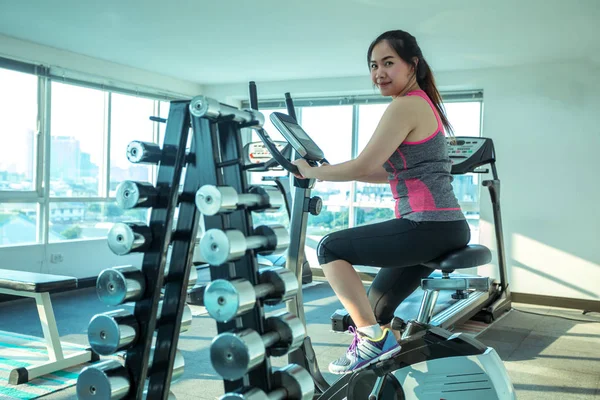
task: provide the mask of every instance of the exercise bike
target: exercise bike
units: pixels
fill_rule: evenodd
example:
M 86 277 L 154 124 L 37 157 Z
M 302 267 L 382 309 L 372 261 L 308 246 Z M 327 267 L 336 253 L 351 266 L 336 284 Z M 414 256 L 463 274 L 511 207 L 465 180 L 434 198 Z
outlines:
M 470 245 L 430 263 L 430 267 L 443 270 L 443 278 L 423 280 L 425 293 L 416 319 L 407 321 L 400 343 L 402 350 L 389 360 L 381 361 L 363 370 L 344 375 L 331 385 L 321 375 L 313 347 L 308 335 L 300 347 L 288 355 L 289 362 L 302 366 L 309 372 L 315 382 L 315 399 L 436 399 L 516 399 L 513 386 L 502 361 L 494 349 L 462 333 L 452 333 L 445 329 L 431 324 L 433 311 L 440 290 L 489 292 L 489 287 L 476 278 L 450 278 L 451 270 L 474 267 L 491 262 L 491 251 L 484 246 Z M 294 179 L 294 197 L 292 208 L 289 249 L 286 265 L 300 280 L 299 255 L 305 244 L 308 210 L 320 208 L 320 201 L 309 196 L 316 181 Z M 323 152 L 295 120 L 294 110 L 290 95 L 286 92 L 286 101 L 289 115 L 278 113 L 271 114 L 271 121 L 300 157 L 313 166 L 325 161 Z M 283 168 L 292 173 L 296 173 L 297 169 L 278 149 L 264 129 L 255 130 L 273 157 Z M 301 290 L 298 294 L 287 303 L 287 310 L 297 316 L 306 325 Z M 490 139 L 480 138 L 457 138 L 457 140 L 470 140 L 479 143 L 480 148 L 493 145 Z

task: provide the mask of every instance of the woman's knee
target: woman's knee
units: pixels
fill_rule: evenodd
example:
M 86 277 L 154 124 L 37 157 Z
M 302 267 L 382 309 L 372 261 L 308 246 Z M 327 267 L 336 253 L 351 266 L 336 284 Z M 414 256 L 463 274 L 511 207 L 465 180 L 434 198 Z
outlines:
M 321 239 L 317 247 L 317 255 L 320 266 L 321 265 L 327 264 L 333 261 L 341 259 L 340 255 L 339 255 L 335 245 L 336 242 L 340 242 L 336 238 L 335 232 L 325 236 Z

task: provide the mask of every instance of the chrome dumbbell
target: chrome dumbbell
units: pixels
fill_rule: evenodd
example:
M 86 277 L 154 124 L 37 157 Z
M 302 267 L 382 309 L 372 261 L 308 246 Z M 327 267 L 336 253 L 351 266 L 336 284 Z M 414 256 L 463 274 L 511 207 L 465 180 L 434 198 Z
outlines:
M 82 370 L 78 378 L 76 386 L 77 398 L 81 400 L 95 400 L 99 399 L 108 400 L 119 400 L 124 398 L 129 395 L 132 383 L 127 370 L 121 363 L 115 360 L 106 360 L 87 367 Z M 177 350 L 172 372 L 171 379 L 172 383 L 176 382 L 183 374 L 184 370 L 184 360 L 181 352 Z M 149 365 L 152 365 L 154 349 L 152 349 L 149 356 Z M 150 368 L 148 376 L 153 373 L 152 368 Z M 169 399 L 174 398 L 173 394 L 169 394 Z
M 146 289 L 146 282 L 142 271 L 132 266 L 129 265 L 110 268 L 102 271 L 97 278 L 96 287 L 97 294 L 100 300 L 106 304 L 115 306 L 127 302 L 140 300 Z
M 220 322 L 227 322 L 252 309 L 259 299 L 270 305 L 274 305 L 291 298 L 296 295 L 299 287 L 298 282 L 294 274 L 285 268 L 279 267 L 261 270 L 259 274 L 260 284 L 253 286 L 248 280 L 240 278 L 229 281 L 220 279 L 211 282 L 204 291 L 203 298 L 203 303 L 211 317 Z
M 238 393 L 228 393 L 220 397 L 219 400 L 312 400 L 314 395 L 314 383 L 312 378 L 308 372 L 303 368 L 296 364 L 291 364 L 283 368 L 274 372 L 272 376 L 272 385 L 275 389 L 267 394 L 259 388 L 247 388 Z
M 284 204 L 284 199 L 282 194 L 276 187 L 262 186 L 254 186 L 250 188 L 249 193 L 244 193 L 238 194 L 236 190 L 229 186 L 225 186 L 203 185 L 196 193 L 195 203 L 198 209 L 202 214 L 211 216 L 222 213 L 230 213 L 236 210 L 244 207 L 252 211 L 278 211 Z
M 136 222 L 129 222 L 125 223 L 115 223 L 108 233 L 108 237 L 107 239 L 109 247 L 116 255 L 125 255 L 134 252 L 144 252 L 149 248 L 152 240 L 152 233 L 150 227 L 145 224 Z
M 283 251 L 289 246 L 290 237 L 284 226 L 278 225 L 269 226 L 263 225 L 255 229 L 256 235 L 245 237 L 241 231 L 232 229 L 224 231 L 217 229 L 212 229 L 205 232 L 200 242 L 200 249 L 203 257 L 210 265 L 217 266 L 223 264 L 229 261 L 234 261 L 244 256 L 247 250 L 256 250 L 258 253 L 266 255 Z
M 91 320 L 88 326 L 88 341 L 92 349 L 98 354 L 107 356 L 113 354 L 118 351 L 126 349 L 135 343 L 139 336 L 139 325 L 133 313 L 133 306 L 131 310 L 121 309 L 111 311 L 106 313 L 95 315 Z M 190 307 L 186 304 L 184 308 L 181 324 L 180 333 L 187 331 L 191 327 L 192 319 L 192 312 Z M 159 325 L 162 312 L 163 303 L 161 300 L 158 304 L 157 320 Z
M 130 265 L 126 265 L 103 270 L 99 275 L 96 282 L 96 289 L 99 299 L 106 304 L 115 306 L 128 302 L 134 302 L 140 300 L 144 295 L 146 288 L 146 281 L 141 270 Z M 193 286 L 197 282 L 198 274 L 196 268 L 192 267 L 190 271 L 190 276 L 188 282 L 188 288 Z M 165 276 L 168 276 L 168 264 L 166 264 Z
M 126 369 L 117 360 L 106 360 L 87 367 L 82 370 L 77 380 L 76 389 L 78 399 L 96 399 L 119 400 L 128 395 L 131 383 L 129 375 Z
M 290 313 L 286 312 L 265 319 L 267 333 L 261 336 L 258 332 L 250 329 L 222 333 L 213 340 L 210 350 L 211 360 L 213 368 L 225 379 L 234 381 L 241 378 L 261 363 L 268 356 L 282 356 L 297 349 L 303 343 L 306 333 L 304 325 L 297 317 Z
M 118 186 L 116 192 L 116 201 L 119 206 L 124 209 L 129 209 L 145 207 L 151 207 L 155 206 L 158 198 L 158 193 L 155 187 L 151 183 L 131 181 L 123 181 Z
M 128 159 L 131 163 L 140 163 L 157 164 L 161 161 L 162 152 L 161 148 L 157 144 L 148 142 L 137 141 L 133 141 L 129 143 L 127 148 L 126 155 Z

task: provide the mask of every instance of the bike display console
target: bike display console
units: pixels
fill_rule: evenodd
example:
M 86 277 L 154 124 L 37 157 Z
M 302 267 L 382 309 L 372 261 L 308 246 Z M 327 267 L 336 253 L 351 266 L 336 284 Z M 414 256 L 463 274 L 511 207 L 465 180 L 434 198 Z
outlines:
M 475 169 L 483 165 L 491 163 L 495 161 L 495 153 L 492 140 L 488 138 L 478 137 L 447 137 L 448 154 L 452 163 L 452 174 L 462 174 L 475 171 Z

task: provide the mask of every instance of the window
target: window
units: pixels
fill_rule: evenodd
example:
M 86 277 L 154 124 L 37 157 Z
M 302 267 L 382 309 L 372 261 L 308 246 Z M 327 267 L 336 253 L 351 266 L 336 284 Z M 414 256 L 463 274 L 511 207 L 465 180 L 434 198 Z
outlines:
M 37 243 L 38 221 L 38 205 L 34 203 L 0 203 L 0 246 Z
M 0 69 L 0 144 L 0 191 L 33 191 L 37 188 L 35 184 L 36 158 L 36 143 L 38 103 L 38 77 L 33 75 L 4 69 Z
M 0 246 L 36 243 L 56 242 L 75 239 L 104 238 L 113 223 L 123 221 L 143 221 L 148 219 L 148 209 L 121 210 L 115 203 L 114 197 L 117 185 L 124 180 L 154 181 L 154 166 L 130 164 L 126 157 L 126 146 L 133 140 L 156 142 L 158 138 L 158 124 L 148 118 L 158 112 L 159 103 L 164 105 L 163 112 L 168 113 L 169 101 L 155 100 L 153 94 L 128 92 L 119 88 L 115 91 L 96 84 L 63 78 L 55 80 L 46 68 L 4 59 L 0 60 L 0 85 L 0 139 L 6 146 L 0 146 Z M 38 184 L 49 179 L 49 186 Z M 48 217 L 48 227 L 44 222 L 43 214 Z M 45 149 L 49 150 L 50 160 L 46 156 Z
M 81 201 L 79 202 L 56 202 L 50 203 L 49 229 L 49 242 L 55 242 L 67 240 L 82 239 L 105 238 L 113 223 L 122 222 L 145 221 L 147 217 L 147 210 L 141 209 L 124 210 L 118 206 L 115 202 L 110 201 L 104 202 L 95 202 Z
M 51 138 L 50 197 L 96 197 L 101 195 L 100 187 L 103 181 L 101 177 L 104 155 L 104 137 L 106 114 L 105 105 L 106 93 L 98 90 L 85 88 L 77 86 L 53 82 L 52 86 L 51 107 Z
M 144 164 L 133 164 L 126 158 L 126 150 L 129 143 L 133 141 L 154 142 L 154 129 L 155 123 L 149 119 L 154 113 L 154 100 L 113 93 L 111 97 L 110 146 L 110 184 L 109 197 L 115 197 L 117 186 L 122 182 L 128 180 L 147 182 L 153 182 L 153 171 L 152 166 Z
M 481 180 L 479 174 L 470 173 L 462 175 L 453 175 L 454 179 L 452 183 L 455 193 L 471 229 L 471 243 L 478 243 L 479 239 L 480 197 L 480 192 Z M 455 136 L 464 136 L 477 137 L 481 135 L 481 107 L 482 103 L 478 101 L 472 101 L 468 102 L 450 102 L 444 104 L 449 121 L 453 128 Z
M 303 107 L 301 113 L 301 123 L 303 128 L 323 151 L 327 160 L 332 163 L 340 163 L 352 159 L 352 132 L 353 110 L 352 106 L 343 106 L 331 106 Z M 329 232 L 340 230 L 349 226 L 349 209 L 352 186 L 352 182 L 317 182 L 311 195 L 321 197 L 323 201 L 323 208 L 319 216 L 308 215 L 307 242 L 317 241 Z
M 274 112 L 278 112 L 288 114 L 287 109 L 263 109 L 265 110 L 258 110 L 263 114 L 265 121 L 263 128 L 266 131 L 273 141 L 283 141 L 285 140 L 277 128 L 275 128 L 270 119 L 270 115 Z M 256 132 L 253 129 L 252 134 L 252 142 L 260 141 L 260 139 Z
M 355 217 L 355 222 L 357 226 L 365 224 L 381 222 L 394 217 L 394 200 L 389 184 L 380 184 L 356 182 L 356 192 L 354 204 L 356 208 Z M 357 155 L 363 151 L 374 132 L 380 120 L 388 105 L 386 102 L 385 104 L 372 104 L 358 105 L 358 140 Z

